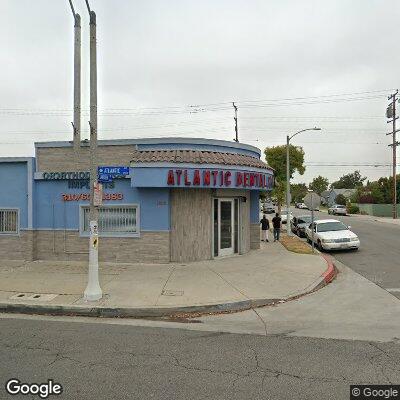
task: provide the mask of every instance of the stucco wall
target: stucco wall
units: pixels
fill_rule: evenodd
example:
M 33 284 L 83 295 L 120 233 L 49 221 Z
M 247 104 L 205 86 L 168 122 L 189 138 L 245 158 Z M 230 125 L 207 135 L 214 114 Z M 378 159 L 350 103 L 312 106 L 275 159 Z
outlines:
M 250 251 L 251 246 L 250 241 L 250 210 L 251 206 L 250 201 L 250 194 L 248 190 L 245 194 L 246 200 L 245 202 L 243 201 L 240 202 L 240 216 L 241 230 L 240 234 L 241 242 L 239 248 L 239 253 L 244 254 Z
M 27 162 L 6 162 L 4 163 L 0 163 L 0 208 L 6 207 L 7 208 L 15 208 L 19 209 L 20 215 L 20 228 L 28 228 L 28 173 Z
M 68 189 L 68 181 L 64 180 L 41 181 L 36 181 L 36 200 L 34 206 L 34 229 L 79 229 L 79 218 L 80 206 L 89 204 L 89 201 L 64 201 L 61 194 L 78 194 L 82 193 L 89 194 L 88 188 L 76 189 Z M 123 199 L 114 201 L 104 201 L 104 205 L 131 204 L 140 204 L 140 231 L 169 231 L 169 190 L 161 188 L 157 189 L 147 188 L 143 189 L 131 188 L 129 179 L 119 179 L 114 181 L 115 187 L 112 189 L 104 189 L 104 193 L 123 193 Z

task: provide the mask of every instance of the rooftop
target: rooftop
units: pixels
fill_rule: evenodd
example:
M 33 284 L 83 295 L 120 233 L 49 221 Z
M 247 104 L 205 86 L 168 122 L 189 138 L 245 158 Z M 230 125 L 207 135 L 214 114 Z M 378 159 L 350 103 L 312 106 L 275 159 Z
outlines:
M 134 151 L 131 163 L 184 163 L 207 164 L 216 164 L 231 165 L 246 166 L 266 169 L 270 169 L 267 164 L 262 161 L 258 158 L 241 154 L 234 153 L 193 150 L 156 150 L 152 151 Z

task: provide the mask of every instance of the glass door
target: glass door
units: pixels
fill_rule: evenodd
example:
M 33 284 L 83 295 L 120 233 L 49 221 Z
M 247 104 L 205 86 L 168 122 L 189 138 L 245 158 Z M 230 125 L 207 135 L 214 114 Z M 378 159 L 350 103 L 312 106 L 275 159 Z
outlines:
M 217 255 L 222 256 L 230 255 L 234 253 L 234 203 L 233 199 L 218 199 L 218 213 L 219 217 L 218 222 L 219 231 L 218 240 L 218 244 L 219 250 Z

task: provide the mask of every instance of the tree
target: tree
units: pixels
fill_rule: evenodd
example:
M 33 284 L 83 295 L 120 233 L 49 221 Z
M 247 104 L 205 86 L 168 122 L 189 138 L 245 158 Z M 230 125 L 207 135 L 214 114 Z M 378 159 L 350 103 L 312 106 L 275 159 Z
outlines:
M 298 202 L 302 202 L 308 191 L 307 192 L 307 187 L 305 183 L 299 183 L 297 184 L 291 184 L 291 192 L 292 202 L 296 203 Z
M 391 204 L 393 200 L 393 177 L 382 177 L 375 181 L 367 181 L 366 185 L 358 188 L 357 193 L 354 200 L 359 203 Z M 400 201 L 400 173 L 397 177 L 397 197 L 399 203 Z
M 335 199 L 336 204 L 341 205 L 346 205 L 346 197 L 344 195 L 340 194 L 336 196 L 336 201 Z
M 276 181 L 275 186 L 272 191 L 271 195 L 272 199 L 276 201 L 278 208 L 278 213 L 282 212 L 281 211 L 281 206 L 283 203 L 285 198 L 286 182 L 282 182 Z
M 275 170 L 275 174 L 276 186 L 273 192 L 273 194 L 277 201 L 278 205 L 278 209 L 279 213 L 284 199 L 286 176 L 286 145 L 267 147 L 264 152 L 268 165 Z M 290 177 L 291 179 L 296 171 L 301 175 L 303 175 L 305 171 L 304 160 L 304 152 L 302 148 L 297 146 L 289 145 L 289 150 L 290 169 L 289 171 Z
M 366 177 L 362 177 L 360 173 L 360 171 L 355 171 L 354 173 L 350 173 L 339 178 L 339 180 L 334 182 L 331 184 L 331 188 L 340 189 L 353 189 L 363 185 L 363 183 L 366 179 Z
M 309 188 L 319 195 L 322 195 L 320 194 L 328 189 L 329 182 L 328 179 L 319 175 L 318 177 L 314 178 L 312 182 L 309 184 Z
M 281 182 L 286 181 L 286 145 L 267 147 L 264 152 L 268 165 L 275 170 L 275 179 Z M 301 175 L 303 175 L 305 171 L 304 160 L 304 152 L 302 148 L 297 146 L 289 145 L 290 174 L 290 178 L 293 178 L 293 176 L 296 171 Z

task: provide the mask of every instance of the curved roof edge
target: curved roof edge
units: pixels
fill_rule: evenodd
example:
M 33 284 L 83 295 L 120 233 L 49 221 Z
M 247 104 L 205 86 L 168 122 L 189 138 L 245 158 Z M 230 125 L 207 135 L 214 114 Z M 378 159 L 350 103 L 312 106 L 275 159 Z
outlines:
M 211 145 L 228 147 L 247 150 L 257 153 L 261 158 L 261 150 L 254 146 L 238 142 L 214 139 L 195 138 L 173 137 L 160 138 L 154 137 L 156 138 L 128 139 L 98 140 L 98 145 L 126 145 L 131 144 L 135 145 L 144 144 L 186 144 L 207 145 Z M 35 147 L 39 148 L 44 147 L 67 147 L 72 146 L 72 141 L 55 141 L 53 142 L 35 142 Z M 82 141 L 83 144 L 87 143 L 89 146 L 89 141 Z

